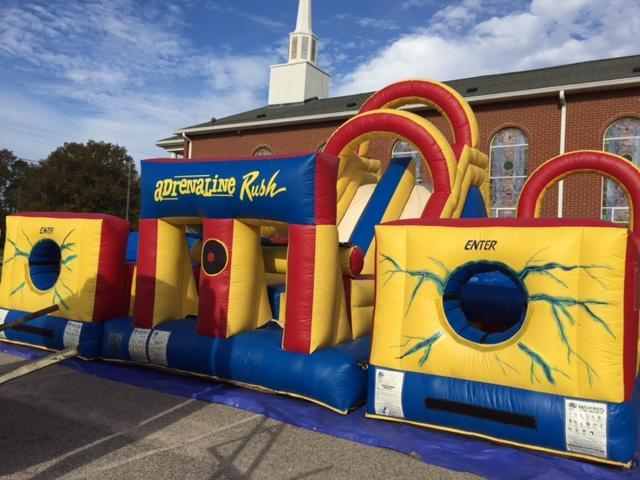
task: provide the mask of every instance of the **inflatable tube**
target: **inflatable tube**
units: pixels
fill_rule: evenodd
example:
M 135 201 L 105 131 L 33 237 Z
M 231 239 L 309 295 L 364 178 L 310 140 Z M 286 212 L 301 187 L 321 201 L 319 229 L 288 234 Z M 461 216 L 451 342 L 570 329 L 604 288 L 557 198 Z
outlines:
M 341 156 L 344 151 L 353 150 L 355 145 L 381 134 L 391 134 L 405 138 L 417 147 L 425 160 L 425 166 L 429 171 L 433 180 L 433 193 L 425 209 L 424 215 L 434 218 L 439 218 L 451 193 L 455 177 L 456 167 L 453 151 L 440 131 L 425 119 L 412 113 L 386 109 L 373 111 L 358 115 L 338 128 L 329 139 L 325 147 L 324 151 L 333 155 Z
M 92 323 L 73 321 L 47 315 L 31 321 L 27 324 L 5 329 L 0 334 L 0 339 L 5 342 L 33 346 L 50 350 L 62 350 L 70 348 L 78 348 L 80 356 L 86 359 L 100 358 L 102 349 L 102 323 Z M 0 325 L 6 324 L 10 325 L 20 319 L 29 312 L 0 309 Z
M 603 175 L 615 181 L 623 188 L 632 205 L 632 212 L 631 225 L 635 235 L 640 235 L 640 222 L 635 221 L 636 217 L 635 213 L 640 203 L 640 169 L 632 163 L 621 157 L 610 153 L 599 151 L 577 151 L 560 155 L 549 160 L 538 167 L 525 182 L 518 204 L 518 218 L 532 218 L 540 216 L 543 194 L 556 183 L 571 174 L 582 172 L 589 172 Z
M 360 109 L 361 113 L 379 109 L 392 109 L 413 104 L 420 104 L 436 108 L 445 118 L 450 126 L 454 141 L 452 147 L 456 157 L 460 157 L 465 146 L 476 148 L 479 135 L 479 129 L 477 121 L 471 107 L 458 92 L 443 83 L 425 80 L 407 80 L 392 84 L 380 90 L 367 99 Z
M 205 337 L 195 334 L 195 319 L 187 319 L 168 322 L 155 329 L 135 329 L 130 318 L 111 320 L 105 324 L 102 349 L 104 358 L 146 364 L 183 372 L 191 372 L 245 386 L 306 399 L 343 414 L 356 407 L 362 402 L 366 389 L 366 372 L 363 368 L 369 352 L 370 337 L 366 337 L 339 346 L 326 348 L 309 355 L 301 355 L 281 350 L 282 331 L 277 325 L 271 324 L 261 329 L 242 333 L 227 339 Z

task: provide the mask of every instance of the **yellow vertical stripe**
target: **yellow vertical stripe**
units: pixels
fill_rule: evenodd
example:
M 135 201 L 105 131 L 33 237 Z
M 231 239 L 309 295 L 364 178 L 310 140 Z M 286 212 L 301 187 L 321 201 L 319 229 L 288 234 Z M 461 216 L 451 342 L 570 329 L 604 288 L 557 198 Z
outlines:
M 233 224 L 233 243 L 231 251 L 231 267 L 227 316 L 227 336 L 231 336 L 241 332 L 255 329 L 267 323 L 272 317 L 267 293 L 264 266 L 264 262 L 261 245 L 260 231 L 258 227 L 254 227 L 234 219 Z
M 351 338 L 351 329 L 348 321 L 346 301 L 339 259 L 338 234 L 336 225 L 318 225 L 316 229 L 315 254 L 315 265 L 310 353 L 321 347 L 335 345 Z
M 158 220 L 157 237 L 156 268 L 156 278 L 153 326 L 167 321 L 181 318 L 188 314 L 197 313 L 197 297 L 191 261 L 191 257 L 188 247 L 183 226 L 173 224 L 163 220 Z

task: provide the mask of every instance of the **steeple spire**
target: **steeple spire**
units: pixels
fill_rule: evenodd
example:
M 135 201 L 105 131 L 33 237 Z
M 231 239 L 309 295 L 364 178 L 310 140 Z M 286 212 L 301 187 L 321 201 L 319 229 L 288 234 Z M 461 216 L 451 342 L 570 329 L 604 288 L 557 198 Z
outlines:
M 312 24 L 312 9 L 311 0 L 299 0 L 298 13 L 296 26 L 295 33 L 304 33 L 313 35 Z
M 269 105 L 301 102 L 314 98 L 325 98 L 329 96 L 330 75 L 322 70 L 317 64 L 318 39 L 313 32 L 312 19 L 312 0 L 299 0 L 296 28 L 289 36 L 289 53 L 287 63 L 271 66 L 270 74 Z
M 289 57 L 289 63 L 305 61 L 315 64 L 317 57 L 317 37 L 314 35 L 312 25 L 312 0 L 299 0 L 297 23 L 295 31 L 290 34 Z

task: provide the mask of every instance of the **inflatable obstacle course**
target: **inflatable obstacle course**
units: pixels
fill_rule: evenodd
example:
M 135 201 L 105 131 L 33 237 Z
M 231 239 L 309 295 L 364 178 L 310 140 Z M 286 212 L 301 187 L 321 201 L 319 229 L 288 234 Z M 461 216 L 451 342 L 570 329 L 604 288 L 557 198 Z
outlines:
M 636 292 L 638 222 L 626 227 L 598 221 L 537 219 L 541 196 L 554 182 L 575 171 L 596 171 L 621 182 L 634 206 L 640 203 L 640 172 L 624 159 L 600 152 L 572 152 L 540 166 L 525 184 L 516 220 L 487 220 L 488 158 L 478 150 L 478 125 L 468 104 L 452 89 L 436 82 L 410 81 L 396 83 L 371 96 L 358 115 L 333 132 L 322 152 L 280 157 L 188 160 L 160 159 L 143 161 L 140 231 L 127 235 L 128 223 L 106 215 L 42 213 L 19 214 L 8 217 L 0 300 L 0 340 L 61 351 L 41 364 L 45 366 L 73 355 L 139 364 L 226 381 L 239 385 L 302 398 L 344 414 L 366 402 L 367 416 L 465 433 L 497 441 L 628 467 L 637 446 L 638 302 Z M 395 158 L 386 163 L 368 156 L 371 140 L 401 137 L 416 147 L 432 180 L 432 190 L 416 183 L 415 158 Z M 429 121 L 402 108 L 415 103 L 438 109 L 450 123 L 452 143 Z

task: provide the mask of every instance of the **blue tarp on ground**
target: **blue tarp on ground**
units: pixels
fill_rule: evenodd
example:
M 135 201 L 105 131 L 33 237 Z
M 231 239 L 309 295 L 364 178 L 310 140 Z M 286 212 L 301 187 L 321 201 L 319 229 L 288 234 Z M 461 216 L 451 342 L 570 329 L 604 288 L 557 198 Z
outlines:
M 454 470 L 467 472 L 493 479 L 517 480 L 532 479 L 551 479 L 558 480 L 582 478 L 597 480 L 640 478 L 640 468 L 627 471 L 499 445 L 458 435 L 444 433 L 401 424 L 369 420 L 363 417 L 364 408 L 345 416 L 340 416 L 328 410 L 304 401 L 252 391 L 193 377 L 184 377 L 145 368 L 94 361 L 68 360 L 65 365 L 76 370 L 103 378 L 165 393 L 226 405 L 261 414 L 289 424 L 368 445 L 391 449 L 411 455 L 427 463 Z M 0 352 L 28 359 L 43 357 L 44 352 L 0 343 Z

